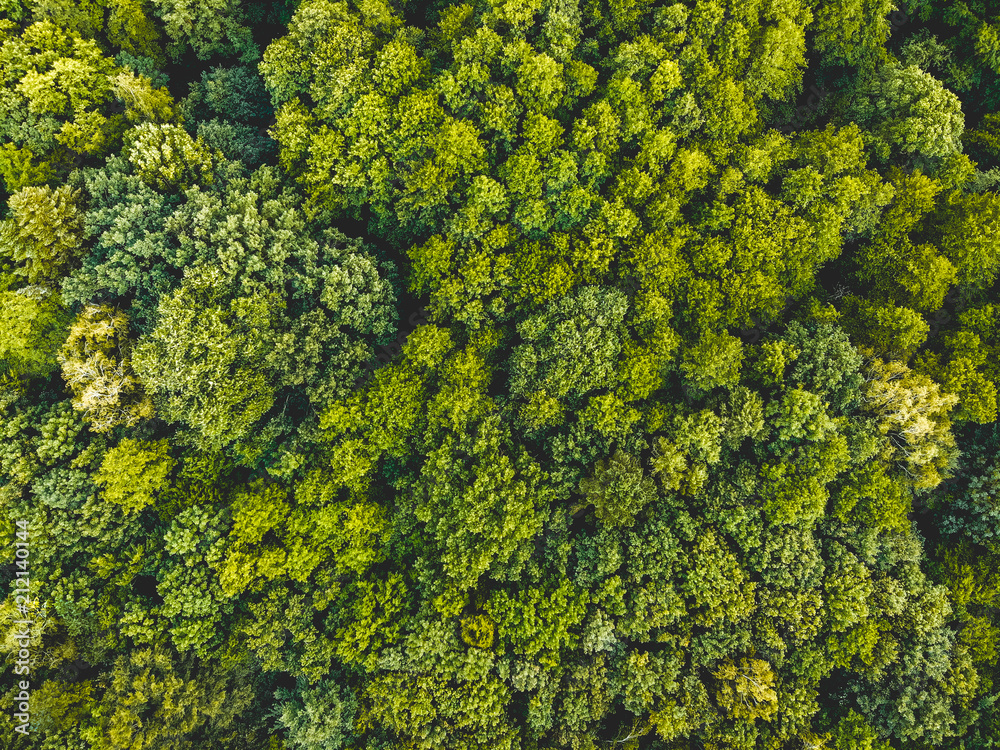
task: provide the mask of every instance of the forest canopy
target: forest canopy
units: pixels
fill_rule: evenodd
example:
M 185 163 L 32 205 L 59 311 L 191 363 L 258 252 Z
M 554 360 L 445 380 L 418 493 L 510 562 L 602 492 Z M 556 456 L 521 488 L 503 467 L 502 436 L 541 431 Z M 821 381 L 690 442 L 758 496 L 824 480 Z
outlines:
M 0 514 L 2 748 L 52 750 L 986 750 L 1000 746 L 1000 16 L 989 2 L 813 0 L 0 0 Z

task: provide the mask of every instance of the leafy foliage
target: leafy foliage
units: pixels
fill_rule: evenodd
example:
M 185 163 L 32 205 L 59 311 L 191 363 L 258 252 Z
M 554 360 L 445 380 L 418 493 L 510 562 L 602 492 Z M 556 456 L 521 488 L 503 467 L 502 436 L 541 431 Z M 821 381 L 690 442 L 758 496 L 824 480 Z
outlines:
M 64 380 L 74 393 L 73 407 L 86 413 L 91 422 L 91 429 L 98 432 L 107 431 L 118 425 L 133 426 L 141 419 L 153 417 L 152 404 L 132 370 L 129 356 L 128 321 L 125 315 L 107 306 L 89 305 L 83 309 L 74 322 L 59 356 Z
M 134 748 L 533 750 L 619 748 L 970 750 L 998 745 L 1000 470 L 998 463 L 1000 160 L 997 18 L 983 3 L 773 0 L 405 2 L 401 0 L 0 0 L 0 475 L 0 527 L 7 536 L 0 621 L 4 701 L 16 706 L 22 642 L 30 646 L 31 742 L 44 750 Z M 30 602 L 17 607 L 28 570 Z

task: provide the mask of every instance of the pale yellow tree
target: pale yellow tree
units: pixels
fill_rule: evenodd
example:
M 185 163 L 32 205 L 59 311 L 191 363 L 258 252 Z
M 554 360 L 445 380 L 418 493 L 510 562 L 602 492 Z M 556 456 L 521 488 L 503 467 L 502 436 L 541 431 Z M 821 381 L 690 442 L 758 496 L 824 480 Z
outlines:
M 168 122 L 174 119 L 175 115 L 173 99 L 166 87 L 154 89 L 150 78 L 127 69 L 123 69 L 110 79 L 112 90 L 116 98 L 126 104 L 126 116 L 132 121 L 147 120 L 153 122 Z
M 957 449 L 951 430 L 950 412 L 958 402 L 958 396 L 943 391 L 940 385 L 925 375 L 913 371 L 901 362 L 895 361 L 884 362 L 876 358 L 868 365 L 863 395 L 866 410 L 872 413 L 877 422 L 879 432 L 886 437 L 888 458 L 894 459 L 911 480 L 915 489 L 929 489 L 937 486 L 952 468 L 957 457 Z
M 130 134 L 131 142 L 127 152 L 127 158 L 135 168 L 138 175 L 144 182 L 159 191 L 184 191 L 193 184 L 207 185 L 213 182 L 213 155 L 200 139 L 195 140 L 180 126 L 168 123 L 155 124 L 150 122 L 142 122 Z
M 153 405 L 132 370 L 129 354 L 128 321 L 124 314 L 106 305 L 88 305 L 79 314 L 70 329 L 69 336 L 59 354 L 64 379 L 73 392 L 72 406 L 86 413 L 91 422 L 91 431 L 104 432 L 118 425 L 130 426 L 153 416 Z
M 825 750 L 827 743 L 830 739 L 830 733 L 819 735 L 807 729 L 798 735 L 798 739 L 802 741 L 802 750 Z
M 58 630 L 60 622 L 48 605 L 31 593 L 18 589 L 0 604 L 0 652 L 12 663 L 24 648 L 29 652 L 28 663 L 31 670 L 57 666 L 64 661 L 77 657 L 77 648 L 72 638 L 57 639 L 52 637 Z M 27 595 L 26 609 L 21 610 L 15 595 Z
M 729 659 L 722 663 L 712 675 L 721 682 L 717 694 L 718 705 L 735 718 L 742 718 L 750 720 L 761 718 L 768 721 L 777 713 L 778 707 L 777 693 L 775 688 L 776 678 L 770 665 L 765 660 L 741 658 L 738 664 Z

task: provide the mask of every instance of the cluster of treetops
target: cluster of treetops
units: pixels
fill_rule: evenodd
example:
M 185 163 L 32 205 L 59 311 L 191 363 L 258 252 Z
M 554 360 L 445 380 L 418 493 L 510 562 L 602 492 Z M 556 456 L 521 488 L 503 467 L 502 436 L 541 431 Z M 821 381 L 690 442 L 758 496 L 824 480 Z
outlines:
M 1000 17 L 996 3 L 972 0 L 638 0 L 0 0 L 0 541 L 4 594 L 13 590 L 15 531 L 29 528 L 31 737 L 12 732 L 20 613 L 9 595 L 0 606 L 2 748 L 53 750 L 981 750 L 1000 746 L 1000 433 L 996 428 L 1000 357 Z M 399 338 L 402 350 L 371 367 L 378 350 Z M 425 305 L 427 322 L 404 325 Z

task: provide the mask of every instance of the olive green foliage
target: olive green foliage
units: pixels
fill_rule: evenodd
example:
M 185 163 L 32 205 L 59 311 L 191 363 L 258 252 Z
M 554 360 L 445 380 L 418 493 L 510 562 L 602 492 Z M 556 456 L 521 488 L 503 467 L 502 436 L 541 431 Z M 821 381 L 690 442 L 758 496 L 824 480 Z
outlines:
M 884 0 L 835 0 L 837 1 L 816 4 L 811 29 L 816 35 L 814 44 L 817 52 L 823 56 L 825 61 L 836 64 L 846 63 L 869 69 L 885 61 L 887 56 L 884 47 L 891 31 L 890 12 L 895 9 L 893 4 Z
M 197 733 L 225 742 L 235 715 L 246 706 L 252 695 L 249 684 L 242 683 L 239 668 L 214 673 L 188 665 L 175 665 L 169 653 L 160 648 L 137 649 L 116 662 L 105 697 L 109 711 L 92 711 L 80 733 L 93 747 L 102 750 L 165 748 L 182 748 L 188 745 L 190 735 Z
M 54 190 L 47 186 L 23 188 L 9 198 L 8 205 L 12 216 L 0 225 L 0 241 L 5 255 L 15 262 L 14 272 L 23 276 L 28 284 L 54 286 L 81 254 L 83 223 L 79 207 L 80 193 L 64 185 Z
M 44 287 L 28 286 L 13 291 L 8 288 L 0 293 L 0 359 L 4 367 L 28 375 L 46 375 L 58 366 L 58 351 L 66 339 L 71 317 L 56 294 Z
M 176 58 L 186 49 L 190 49 L 203 61 L 215 54 L 236 55 L 241 61 L 248 62 L 258 57 L 260 52 L 252 37 L 252 30 L 243 23 L 246 19 L 245 7 L 236 0 L 197 0 L 193 2 L 178 0 L 150 0 L 153 13 L 162 23 L 170 43 L 167 47 L 167 53 Z
M 17 705 L 19 627 L 30 618 L 31 745 L 50 750 L 245 748 L 249 750 L 691 750 L 983 750 L 1000 745 L 1000 436 L 995 425 L 1000 374 L 1000 119 L 1000 23 L 984 2 L 853 0 L 434 0 L 0 0 L 0 527 L 8 594 L 30 579 L 28 604 L 0 603 L 1 698 Z
M 921 362 L 929 373 L 933 373 L 946 388 L 960 397 L 960 402 L 956 411 L 956 418 L 984 423 L 996 421 L 996 392 L 998 377 L 996 351 L 998 329 L 997 308 L 993 304 L 963 310 L 958 316 L 959 329 L 942 336 L 943 352 L 925 352 Z
M 63 28 L 49 20 L 38 20 L 18 34 L 9 22 L 0 34 L 0 77 L 3 83 L 0 111 L 0 140 L 6 152 L 5 175 L 8 193 L 13 193 L 26 186 L 40 184 L 52 178 L 39 162 L 51 162 L 55 168 L 65 167 L 74 155 L 102 155 L 119 142 L 126 119 L 109 111 L 114 97 L 111 78 L 116 73 L 114 62 L 103 54 L 98 44 L 70 29 Z
M 904 307 L 897 307 L 891 303 L 879 304 L 856 298 L 844 300 L 844 311 L 850 321 L 849 330 L 855 343 L 868 349 L 878 356 L 906 359 L 916 351 L 927 339 L 930 327 L 924 318 L 914 310 Z
M 515 348 L 510 366 L 511 375 L 510 390 L 514 395 L 532 399 L 533 403 L 550 399 L 559 399 L 568 404 L 578 403 L 580 398 L 594 390 L 611 388 L 621 352 L 621 331 L 627 308 L 626 297 L 616 290 L 596 287 L 584 287 L 565 298 L 551 304 L 540 314 L 526 319 L 517 325 L 522 343 Z M 525 406 L 525 421 L 537 420 L 529 404 Z
M 594 476 L 581 481 L 580 490 L 588 500 L 594 504 L 597 518 L 606 523 L 619 526 L 630 525 L 636 513 L 655 498 L 655 485 L 650 479 L 643 476 L 642 468 L 636 458 L 618 452 L 607 461 L 597 463 Z
M 114 0 L 107 4 L 110 11 L 105 32 L 108 42 L 115 47 L 121 49 L 123 54 L 149 60 L 156 65 L 162 65 L 166 60 L 163 48 L 163 33 L 155 21 L 152 4 L 147 0 Z

